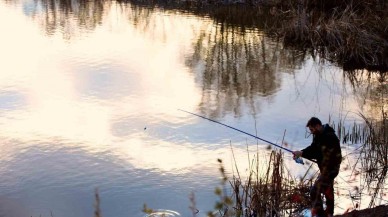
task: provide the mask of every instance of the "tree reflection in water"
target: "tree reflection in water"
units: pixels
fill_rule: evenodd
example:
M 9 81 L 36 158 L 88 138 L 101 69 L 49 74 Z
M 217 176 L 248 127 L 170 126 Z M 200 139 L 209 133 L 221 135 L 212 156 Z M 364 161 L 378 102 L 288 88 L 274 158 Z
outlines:
M 293 73 L 296 68 L 300 68 L 306 56 L 306 52 L 284 49 L 281 42 L 273 39 L 264 34 L 263 30 L 256 27 L 264 27 L 271 17 L 260 17 L 263 19 L 247 19 L 251 16 L 259 16 L 249 11 L 240 11 L 240 16 L 225 16 L 225 13 L 237 13 L 236 8 L 232 11 L 226 7 L 220 9 L 216 18 L 211 22 L 203 22 L 201 29 L 196 38 L 193 45 L 193 52 L 186 56 L 186 65 L 203 79 L 203 87 L 202 100 L 200 108 L 202 113 L 215 117 L 231 112 L 237 116 L 241 116 L 241 106 L 248 104 L 252 114 L 256 114 L 260 109 L 260 105 L 256 103 L 255 97 L 271 99 L 271 96 L 279 90 L 281 81 L 280 73 Z M 32 17 L 39 17 L 40 24 L 48 36 L 60 31 L 66 40 L 76 35 L 77 29 L 90 31 L 95 29 L 102 21 L 105 13 L 111 10 L 113 2 L 101 0 L 88 1 L 38 0 L 32 13 Z M 163 20 L 156 21 L 154 16 L 156 12 L 161 11 L 160 7 L 173 7 L 173 5 L 150 5 L 143 2 L 136 2 L 128 3 L 124 2 L 117 5 L 116 10 L 120 8 L 120 13 L 124 13 L 128 20 L 142 33 L 152 35 L 157 25 L 164 26 Z M 174 8 L 171 13 L 180 12 L 188 13 L 184 7 Z M 193 13 L 196 15 L 204 15 L 210 12 L 205 9 Z M 42 11 L 38 10 L 41 6 Z
M 230 112 L 237 116 L 241 116 L 241 107 L 244 102 L 250 109 L 252 114 L 256 114 L 260 109 L 260 105 L 255 102 L 257 97 L 265 98 L 271 101 L 271 96 L 279 90 L 281 82 L 280 73 L 293 73 L 302 66 L 307 57 L 316 55 L 315 51 L 307 50 L 303 47 L 295 49 L 285 48 L 282 41 L 273 37 L 271 29 L 283 26 L 273 15 L 273 9 L 258 8 L 253 10 L 248 7 L 226 6 L 208 7 L 193 6 L 187 3 L 169 2 L 127 1 L 123 0 L 116 2 L 105 0 L 36 0 L 31 13 L 31 17 L 39 17 L 40 24 L 48 36 L 60 31 L 65 39 L 69 39 L 77 34 L 78 29 L 82 30 L 91 31 L 101 24 L 105 14 L 112 10 L 112 5 L 116 6 L 115 10 L 125 14 L 129 22 L 144 34 L 152 35 L 158 25 L 165 25 L 164 20 L 155 21 L 155 14 L 161 12 L 175 14 L 184 13 L 188 16 L 204 16 L 207 22 L 203 22 L 201 28 L 192 30 L 196 37 L 192 44 L 193 52 L 185 54 L 186 59 L 185 63 L 196 76 L 202 79 L 202 101 L 200 107 L 202 113 L 214 118 Z M 364 88 L 359 88 L 358 72 L 346 72 L 343 74 L 350 79 L 356 92 L 362 95 Z M 364 101 L 372 105 L 380 100 L 368 92 Z M 374 83 L 365 90 L 378 90 L 385 86 Z M 386 80 L 386 76 L 381 75 L 380 79 L 383 84 Z M 13 1 L 7 1 L 10 5 Z M 377 74 L 372 72 L 368 74 Z
M 76 1 L 72 0 L 37 0 L 34 8 L 31 12 L 33 17 L 40 17 L 39 21 L 41 26 L 47 35 L 54 35 L 57 31 L 61 32 L 64 39 L 70 39 L 75 33 L 78 28 L 89 31 L 94 30 L 102 21 L 104 12 L 107 8 L 107 6 L 111 5 L 110 1 L 100 0 L 95 0 L 91 1 L 87 0 L 80 0 Z
M 293 73 L 296 68 L 300 67 L 303 62 L 305 57 L 304 53 L 283 49 L 281 43 L 273 40 L 264 35 L 259 32 L 253 31 L 242 31 L 238 28 L 223 23 L 217 24 L 209 31 L 202 33 L 194 47 L 194 54 L 188 58 L 187 64 L 192 68 L 201 68 L 198 66 L 203 66 L 203 71 L 201 75 L 203 79 L 203 91 L 201 108 L 202 112 L 214 118 L 230 112 L 237 116 L 241 115 L 241 108 L 244 103 L 248 104 L 252 113 L 256 114 L 260 107 L 256 102 L 255 98 L 259 97 L 271 99 L 271 96 L 279 90 L 281 82 L 281 78 L 280 73 Z

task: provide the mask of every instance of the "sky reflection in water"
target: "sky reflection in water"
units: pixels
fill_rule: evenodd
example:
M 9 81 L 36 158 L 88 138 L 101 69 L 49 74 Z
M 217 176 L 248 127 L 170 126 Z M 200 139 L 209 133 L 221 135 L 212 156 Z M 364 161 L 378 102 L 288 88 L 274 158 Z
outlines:
M 342 85 L 348 86 L 339 69 L 333 66 L 317 64 L 310 58 L 291 66 L 286 57 L 290 52 L 254 31 L 245 35 L 253 52 L 261 42 L 269 50 L 261 56 L 248 56 L 243 52 L 236 54 L 235 59 L 227 57 L 229 45 L 243 36 L 220 34 L 219 27 L 210 20 L 191 15 L 144 9 L 107 2 L 92 20 L 82 21 L 75 10 L 66 17 L 61 11 L 45 13 L 41 2 L 23 1 L 14 4 L 0 2 L 1 51 L 0 96 L 1 153 L 0 158 L 0 198 L 23 208 L 15 210 L 37 216 L 49 216 L 51 210 L 55 216 L 90 216 L 93 210 L 94 188 L 99 187 L 104 216 L 142 216 L 141 209 L 145 201 L 150 207 L 176 211 L 185 216 L 189 213 L 189 194 L 193 190 L 197 197 L 197 206 L 203 215 L 212 208 L 215 201 L 214 188 L 219 182 L 216 158 L 222 158 L 227 166 L 232 165 L 230 142 L 233 146 L 236 159 L 242 172 L 248 168 L 246 145 L 254 154 L 257 150 L 256 141 L 239 133 L 178 111 L 179 108 L 203 114 L 251 133 L 256 131 L 266 139 L 279 143 L 286 129 L 286 140 L 296 148 L 302 148 L 311 141 L 305 138 L 304 124 L 309 117 L 315 115 L 327 121 L 330 114 L 335 118 L 349 111 L 357 111 L 358 104 Z M 294 171 L 302 175 L 306 168 L 295 165 Z M 55 13 L 61 14 L 64 24 L 53 19 Z M 264 150 L 267 145 L 259 142 L 259 148 Z M 226 44 L 219 43 L 224 37 Z M 291 156 L 286 155 L 286 159 L 291 161 Z M 243 61 L 250 58 L 249 64 Z M 213 60 L 212 56 L 222 59 Z

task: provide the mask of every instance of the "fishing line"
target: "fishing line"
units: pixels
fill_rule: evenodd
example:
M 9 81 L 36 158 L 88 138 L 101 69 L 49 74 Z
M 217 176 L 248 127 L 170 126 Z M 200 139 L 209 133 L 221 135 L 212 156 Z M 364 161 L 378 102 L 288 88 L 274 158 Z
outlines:
M 293 153 L 291 150 L 284 147 L 278 145 L 267 140 L 254 135 L 238 129 L 233 127 L 211 119 L 197 114 L 180 109 L 177 110 L 179 110 L 186 113 L 202 118 L 210 121 L 224 126 L 242 133 L 252 137 L 270 144 L 284 150 L 288 152 Z M 300 164 L 304 164 L 303 160 L 299 157 L 300 158 L 296 158 L 295 161 Z M 315 161 L 310 159 L 304 158 L 315 163 L 317 162 Z

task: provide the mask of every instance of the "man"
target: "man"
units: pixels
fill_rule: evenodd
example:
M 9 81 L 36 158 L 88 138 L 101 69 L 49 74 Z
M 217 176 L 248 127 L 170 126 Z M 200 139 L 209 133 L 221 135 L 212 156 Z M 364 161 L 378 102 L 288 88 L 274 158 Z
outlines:
M 323 125 L 319 119 L 313 116 L 307 123 L 306 127 L 308 127 L 313 136 L 313 140 L 310 146 L 302 150 L 293 152 L 294 156 L 294 159 L 301 157 L 309 159 L 315 159 L 318 165 L 320 171 L 320 175 L 312 187 L 310 193 L 310 197 L 312 204 L 312 216 L 323 217 L 333 216 L 334 210 L 334 190 L 333 186 L 334 182 L 334 178 L 338 175 L 342 158 L 339 140 L 335 133 L 334 129 L 327 124 Z M 323 206 L 322 202 L 321 193 L 323 193 L 326 200 L 326 210 L 323 210 Z

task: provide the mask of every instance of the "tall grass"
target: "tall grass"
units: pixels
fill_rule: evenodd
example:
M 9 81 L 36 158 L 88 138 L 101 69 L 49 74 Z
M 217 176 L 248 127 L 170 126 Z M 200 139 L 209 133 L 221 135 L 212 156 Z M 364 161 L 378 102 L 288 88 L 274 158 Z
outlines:
M 226 174 L 221 160 L 219 160 L 220 164 L 220 169 L 222 176 L 222 184 L 223 188 L 217 188 L 216 193 L 220 198 L 215 207 L 216 212 L 209 212 L 207 216 L 287 216 L 294 211 L 298 212 L 309 206 L 309 191 L 311 184 L 311 180 L 302 179 L 298 180 L 292 176 L 285 166 L 282 152 L 278 151 L 272 151 L 267 162 L 260 165 L 258 157 L 253 160 L 249 174 L 245 180 L 242 179 L 236 165 L 236 172 L 230 180 Z M 224 188 L 228 181 L 232 190 L 231 194 L 227 194 Z
M 388 65 L 388 16 L 385 12 L 388 8 L 387 3 L 376 0 L 369 0 L 367 1 L 350 1 L 345 4 L 340 1 L 336 6 L 332 1 L 332 6 L 323 8 L 311 7 L 311 1 L 304 1 L 297 7 L 291 7 L 291 13 L 286 17 L 292 21 L 279 30 L 284 37 L 284 42 L 289 46 L 303 46 L 313 49 L 316 53 L 325 58 L 335 62 L 350 70 L 360 68 L 366 68 L 372 70 L 387 71 Z
M 369 107 L 366 108 L 370 111 L 366 114 L 359 114 L 363 121 L 362 123 L 355 123 L 350 126 L 345 126 L 342 122 L 336 124 L 337 132 L 343 143 L 356 144 L 358 148 L 355 154 L 357 161 L 353 168 L 357 168 L 362 171 L 361 176 L 362 174 L 365 183 L 365 187 L 371 192 L 372 196 L 369 203 L 369 207 L 375 206 L 377 196 L 384 191 L 386 185 L 386 181 L 388 169 L 388 106 L 388 100 L 387 96 L 388 90 L 388 86 L 386 83 L 384 74 L 380 74 L 380 77 L 376 77 L 372 79 L 370 73 L 354 73 L 349 77 L 355 89 L 361 97 L 362 101 L 368 101 Z
M 388 170 L 388 132 L 387 113 L 383 113 L 383 117 L 381 122 L 374 122 L 364 117 L 365 122 L 369 129 L 370 133 L 368 142 L 364 143 L 362 147 L 362 151 L 360 153 L 361 165 L 365 172 L 365 176 L 367 187 L 372 190 L 372 198 L 370 202 L 369 207 L 375 206 L 375 200 L 378 195 L 384 188 L 386 181 Z
M 353 171 L 352 173 L 359 173 L 363 178 L 363 182 L 365 186 L 360 186 L 361 189 L 367 188 L 371 195 L 371 199 L 369 202 L 369 207 L 374 207 L 379 194 L 385 189 L 388 169 L 388 136 L 387 113 L 383 112 L 380 120 L 375 120 L 371 118 L 368 118 L 361 114 L 360 115 L 365 122 L 360 124 L 354 122 L 353 125 L 347 127 L 342 123 L 332 124 L 337 127 L 337 131 L 342 143 L 357 144 L 357 148 L 353 154 L 357 160 L 351 167 Z

